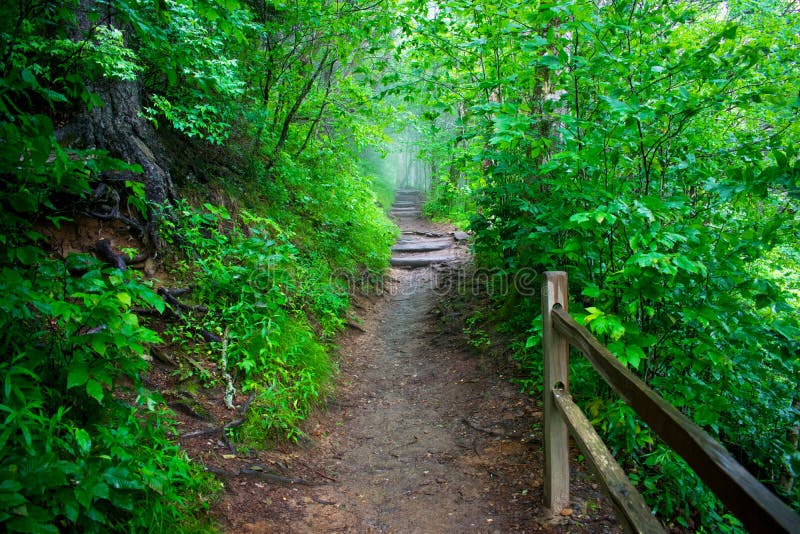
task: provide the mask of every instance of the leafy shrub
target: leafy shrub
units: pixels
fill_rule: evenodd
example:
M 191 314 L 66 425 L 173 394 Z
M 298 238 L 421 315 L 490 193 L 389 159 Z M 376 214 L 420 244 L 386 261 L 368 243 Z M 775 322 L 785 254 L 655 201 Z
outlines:
M 45 258 L 41 253 L 26 252 L 27 265 L 5 259 L 0 272 L 0 289 L 6 297 L 0 305 L 0 326 L 3 332 L 0 366 L 4 384 L 0 406 L 4 420 L 0 441 L 0 471 L 3 477 L 0 522 L 10 532 L 56 532 L 70 528 L 88 532 L 144 530 L 165 531 L 186 520 L 209 496 L 198 500 L 189 496 L 208 483 L 197 469 L 169 438 L 169 418 L 158 398 L 142 387 L 139 376 L 148 366 L 143 358 L 148 344 L 159 341 L 154 332 L 140 325 L 130 310 L 133 305 L 163 307 L 160 297 L 128 273 L 106 268 L 88 256 L 70 255 L 64 261 Z

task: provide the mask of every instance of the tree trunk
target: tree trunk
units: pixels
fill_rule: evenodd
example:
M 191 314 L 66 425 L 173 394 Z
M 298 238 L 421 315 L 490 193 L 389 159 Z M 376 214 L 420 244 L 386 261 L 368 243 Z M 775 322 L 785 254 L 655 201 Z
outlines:
M 141 117 L 141 88 L 139 83 L 113 80 L 102 80 L 91 85 L 90 90 L 101 97 L 104 103 L 103 107 L 96 107 L 85 114 L 86 132 L 84 139 L 91 146 L 107 150 L 113 155 L 133 164 L 139 164 L 143 170 L 140 180 L 144 183 L 147 200 L 152 203 L 162 205 L 175 198 L 171 179 L 161 146 L 151 125 Z
M 104 78 L 87 83 L 88 90 L 100 97 L 104 105 L 83 112 L 74 123 L 61 131 L 61 139 L 84 148 L 95 148 L 108 151 L 111 155 L 132 164 L 138 164 L 142 169 L 142 173 L 137 175 L 130 173 L 125 179 L 144 183 L 146 199 L 149 206 L 148 220 L 145 226 L 145 237 L 153 248 L 159 247 L 157 220 L 164 207 L 175 198 L 174 189 L 163 150 L 153 128 L 142 116 L 142 87 L 140 81 L 128 81 Z M 105 8 L 90 0 L 83 0 L 76 16 L 78 24 L 73 38 L 84 41 L 90 34 L 95 23 L 91 22 L 88 13 Z M 120 25 L 111 12 L 106 12 L 100 20 L 109 25 L 120 27 L 124 33 L 131 30 Z
M 273 156 L 268 165 L 268 169 L 273 166 L 285 144 L 288 139 L 289 129 L 291 124 L 294 119 L 297 112 L 312 88 L 314 83 L 326 65 L 327 60 L 330 54 L 330 49 L 326 49 L 320 61 L 312 75 L 307 79 L 292 107 L 287 114 L 284 120 L 279 139 L 273 151 Z

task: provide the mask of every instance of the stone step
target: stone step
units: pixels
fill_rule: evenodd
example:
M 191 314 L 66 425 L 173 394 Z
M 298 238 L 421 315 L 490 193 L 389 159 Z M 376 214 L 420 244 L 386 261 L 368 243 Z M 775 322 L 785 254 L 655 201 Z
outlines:
M 442 250 L 448 248 L 453 244 L 452 240 L 439 240 L 435 241 L 421 241 L 399 242 L 390 249 L 394 252 L 412 253 L 417 252 L 425 252 Z
M 453 243 L 455 238 L 447 234 L 437 233 L 407 232 L 403 232 L 403 235 L 397 240 L 396 244 L 430 242 L 444 242 Z
M 443 238 L 449 235 L 439 232 L 422 232 L 415 230 L 404 230 L 400 233 L 407 236 L 423 236 L 433 238 Z M 409 239 L 407 238 L 400 238 L 403 239 Z
M 399 217 L 417 217 L 421 216 L 421 211 L 417 210 L 415 211 L 408 211 L 400 212 L 390 211 L 390 215 L 392 216 Z
M 426 267 L 432 264 L 445 263 L 456 260 L 455 256 L 447 254 L 427 255 L 393 256 L 390 261 L 391 265 L 397 267 Z

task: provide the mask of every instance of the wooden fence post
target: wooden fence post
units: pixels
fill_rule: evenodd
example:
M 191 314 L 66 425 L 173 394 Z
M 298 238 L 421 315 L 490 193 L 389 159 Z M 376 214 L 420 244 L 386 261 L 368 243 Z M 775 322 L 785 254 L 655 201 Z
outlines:
M 544 505 L 554 513 L 559 513 L 569 502 L 569 477 L 568 430 L 566 422 L 554 400 L 553 390 L 557 388 L 568 392 L 568 363 L 569 347 L 567 341 L 554 330 L 550 313 L 557 303 L 567 311 L 568 291 L 567 276 L 565 272 L 544 272 L 542 283 L 542 316 L 543 326 L 542 335 L 544 366 L 544 430 L 545 454 Z

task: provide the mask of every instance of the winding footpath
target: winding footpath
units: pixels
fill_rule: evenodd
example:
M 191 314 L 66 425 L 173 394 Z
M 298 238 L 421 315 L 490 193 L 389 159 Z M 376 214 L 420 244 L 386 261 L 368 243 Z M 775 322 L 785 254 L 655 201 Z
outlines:
M 449 324 L 441 309 L 443 284 L 452 287 L 450 276 L 469 260 L 465 244 L 466 235 L 421 219 L 419 192 L 400 191 L 391 213 L 404 233 L 393 249 L 392 268 L 382 296 L 358 298 L 354 306 L 362 319 L 340 341 L 340 373 L 334 397 L 306 423 L 307 442 L 301 448 L 286 446 L 259 455 L 258 461 L 289 483 L 277 484 L 259 477 L 232 479 L 219 513 L 228 532 L 371 533 L 552 532 L 604 532 L 614 530 L 607 511 L 583 502 L 575 503 L 575 513 L 555 521 L 542 511 L 542 460 L 540 434 L 541 413 L 537 402 L 517 391 L 504 374 L 511 371 L 506 360 L 477 353 L 464 343 L 460 324 Z M 581 512 L 595 510 L 591 525 L 581 523 Z M 586 484 L 593 499 L 597 494 Z

